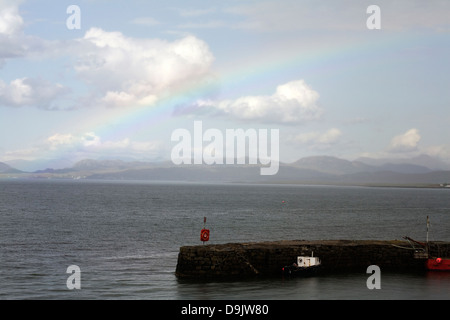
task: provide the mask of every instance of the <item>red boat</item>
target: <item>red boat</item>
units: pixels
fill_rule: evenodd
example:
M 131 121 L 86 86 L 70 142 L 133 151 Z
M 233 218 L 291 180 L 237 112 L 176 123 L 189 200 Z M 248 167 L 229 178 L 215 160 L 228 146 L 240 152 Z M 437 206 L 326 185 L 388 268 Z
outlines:
M 430 222 L 427 215 L 427 242 L 425 243 L 414 240 L 408 237 L 404 237 L 404 239 L 408 240 L 411 244 L 415 251 L 415 256 L 418 258 L 426 258 L 425 266 L 427 270 L 432 271 L 450 271 L 450 258 L 435 257 L 431 257 L 429 251 L 428 234 Z M 411 242 L 413 242 L 420 245 L 422 247 L 418 250 Z
M 450 271 L 450 259 L 448 258 L 428 258 L 426 262 L 426 266 L 427 270 L 440 271 Z

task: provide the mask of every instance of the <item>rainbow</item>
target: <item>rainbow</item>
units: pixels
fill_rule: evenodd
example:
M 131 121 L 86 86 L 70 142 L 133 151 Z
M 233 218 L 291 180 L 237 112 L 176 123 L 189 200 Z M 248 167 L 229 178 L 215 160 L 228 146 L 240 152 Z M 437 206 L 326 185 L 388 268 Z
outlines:
M 256 95 L 253 91 L 263 87 L 273 92 L 275 88 L 273 84 L 274 79 L 285 82 L 302 79 L 302 75 L 312 73 L 318 77 L 327 77 L 333 74 L 337 68 L 346 68 L 356 63 L 364 63 L 363 57 L 376 58 L 381 62 L 395 52 L 395 48 L 399 48 L 415 40 L 404 35 L 386 35 L 380 41 L 380 35 L 372 34 L 381 31 L 368 31 L 365 39 L 359 42 L 349 42 L 345 44 L 326 44 L 314 45 L 313 49 L 307 49 L 299 53 L 298 48 L 289 53 L 284 52 L 265 60 L 261 57 L 255 57 L 251 62 L 245 61 L 235 64 L 232 69 L 223 72 L 219 71 L 220 76 L 212 80 L 188 85 L 166 96 L 152 105 L 142 106 L 132 106 L 125 108 L 113 108 L 104 110 L 81 124 L 80 132 L 93 132 L 104 141 L 116 141 L 124 137 L 138 136 L 138 133 L 151 127 L 153 132 L 162 132 L 174 119 L 174 107 L 191 104 L 197 100 L 216 94 L 217 88 L 225 89 L 227 97 L 237 98 L 245 90 L 250 91 L 245 95 Z M 57 153 L 69 153 L 74 151 L 74 147 L 67 146 L 54 151 L 52 157 L 56 159 Z M 376 41 L 371 42 L 370 37 L 374 37 Z M 147 139 L 153 140 L 154 136 Z M 284 83 L 279 81 L 278 85 Z M 169 141 L 170 137 L 164 139 Z

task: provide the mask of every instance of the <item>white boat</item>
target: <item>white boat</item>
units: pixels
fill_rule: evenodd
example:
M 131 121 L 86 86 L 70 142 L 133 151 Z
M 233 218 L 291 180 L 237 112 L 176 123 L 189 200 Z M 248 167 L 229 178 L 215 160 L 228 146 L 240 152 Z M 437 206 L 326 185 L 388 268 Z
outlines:
M 312 252 L 311 256 L 297 256 L 297 262 L 283 267 L 282 270 L 283 275 L 294 276 L 302 276 L 311 275 L 316 273 L 320 270 L 321 266 L 321 261 L 319 257 L 314 257 Z

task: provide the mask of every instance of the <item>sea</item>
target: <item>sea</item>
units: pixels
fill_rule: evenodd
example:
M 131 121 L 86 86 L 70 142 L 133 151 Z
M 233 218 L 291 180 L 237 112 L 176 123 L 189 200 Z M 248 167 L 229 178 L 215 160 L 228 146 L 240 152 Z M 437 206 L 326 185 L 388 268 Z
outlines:
M 175 272 L 180 246 L 284 240 L 372 239 L 386 240 L 401 239 L 404 235 L 424 242 L 427 233 L 426 218 L 430 218 L 429 239 L 433 241 L 450 241 L 450 189 L 253 184 L 123 181 L 65 180 L 37 180 L 0 179 L 0 300 L 178 300 L 182 301 L 231 300 L 235 301 L 308 300 L 450 300 L 450 273 L 421 271 L 404 273 L 380 270 L 380 289 L 369 288 L 368 283 L 371 274 L 365 270 L 334 273 L 304 278 L 287 279 L 282 277 L 220 280 L 182 279 L 176 277 Z M 200 240 L 200 231 L 205 227 L 210 230 L 210 241 L 204 244 Z

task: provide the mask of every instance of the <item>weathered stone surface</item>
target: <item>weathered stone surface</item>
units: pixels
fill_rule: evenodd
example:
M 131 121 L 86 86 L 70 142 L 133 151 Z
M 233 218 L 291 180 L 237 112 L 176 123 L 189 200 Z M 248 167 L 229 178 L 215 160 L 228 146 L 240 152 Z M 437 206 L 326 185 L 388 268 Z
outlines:
M 414 259 L 414 251 L 401 248 L 396 246 L 409 247 L 409 242 L 394 240 L 389 241 L 371 240 L 320 240 L 316 241 L 296 240 L 283 241 L 246 243 L 233 243 L 213 245 L 187 246 L 180 248 L 176 270 L 176 276 L 181 277 L 188 277 L 211 278 L 237 276 L 241 277 L 258 276 L 268 276 L 279 275 L 282 267 L 293 263 L 298 255 L 311 255 L 312 252 L 321 259 L 324 272 L 331 271 L 339 271 L 361 269 L 364 273 L 369 265 L 377 265 L 381 268 L 396 270 L 424 269 L 424 260 Z M 435 256 L 450 257 L 450 242 L 432 242 L 430 246 L 430 253 Z

